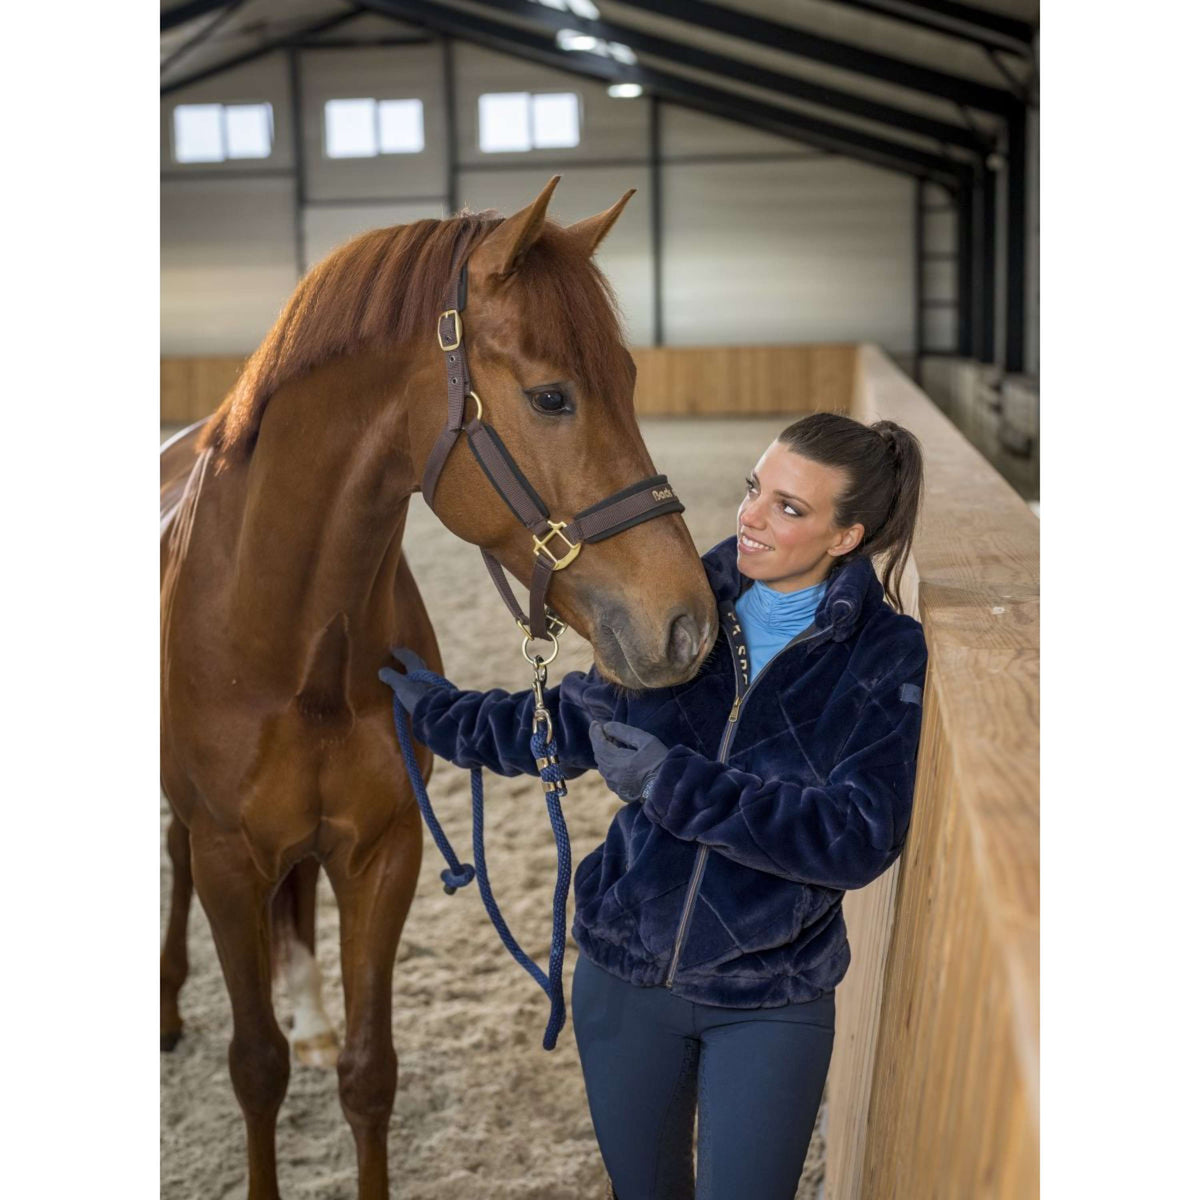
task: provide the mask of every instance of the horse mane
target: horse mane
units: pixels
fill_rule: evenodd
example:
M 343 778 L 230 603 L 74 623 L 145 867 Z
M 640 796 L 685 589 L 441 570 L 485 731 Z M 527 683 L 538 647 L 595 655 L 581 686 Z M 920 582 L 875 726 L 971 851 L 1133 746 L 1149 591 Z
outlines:
M 368 231 L 333 251 L 302 278 L 263 342 L 249 358 L 232 389 L 204 428 L 198 449 L 213 449 L 221 465 L 252 452 L 268 400 L 285 384 L 329 360 L 370 348 L 400 347 L 415 337 L 431 339 L 460 255 L 473 249 L 503 220 L 493 213 L 465 213 L 444 220 L 430 219 Z M 624 345 L 612 286 L 563 228 L 549 221 L 510 279 L 514 298 L 522 314 L 522 351 L 529 356 L 564 363 L 591 394 L 607 397 L 630 387 L 630 359 L 613 351 L 614 343 Z

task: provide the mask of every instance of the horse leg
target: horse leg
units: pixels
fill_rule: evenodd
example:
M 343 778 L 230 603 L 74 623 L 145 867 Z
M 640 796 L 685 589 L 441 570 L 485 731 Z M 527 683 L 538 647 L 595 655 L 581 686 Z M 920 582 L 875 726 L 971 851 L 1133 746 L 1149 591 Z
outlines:
M 272 902 L 273 943 L 276 956 L 276 971 L 286 985 L 293 1007 L 293 1023 L 289 1038 L 296 1060 L 304 1065 L 330 1067 L 335 1065 L 339 1048 L 337 1035 L 323 1007 L 321 996 L 322 978 L 315 956 L 316 892 L 320 865 L 316 859 L 306 859 L 296 864 L 280 886 Z
M 400 935 L 415 890 L 421 857 L 421 825 L 415 805 L 398 815 L 380 836 L 361 870 L 351 874 L 349 850 L 342 850 L 325 864 L 339 905 L 342 974 L 346 1009 L 346 1040 L 338 1062 L 340 1101 L 355 1138 L 359 1172 L 359 1200 L 387 1200 L 387 1132 L 396 1089 L 397 1061 L 392 1038 L 392 977 Z
M 208 916 L 231 1001 L 233 1033 L 229 1048 L 229 1067 L 233 1086 L 246 1123 L 249 1179 L 248 1200 L 278 1200 L 275 1135 L 277 1114 L 286 1093 L 289 1074 L 289 1046 L 275 1019 L 272 1005 L 269 903 L 274 884 L 259 873 L 238 836 L 200 835 L 192 828 L 192 868 L 196 891 Z
M 188 974 L 187 923 L 193 888 L 190 858 L 190 841 L 187 827 L 176 816 L 172 816 L 167 833 L 167 846 L 172 866 L 172 893 L 169 920 L 160 959 L 160 1050 L 172 1052 L 182 1035 L 182 1021 L 178 1007 L 178 996 Z

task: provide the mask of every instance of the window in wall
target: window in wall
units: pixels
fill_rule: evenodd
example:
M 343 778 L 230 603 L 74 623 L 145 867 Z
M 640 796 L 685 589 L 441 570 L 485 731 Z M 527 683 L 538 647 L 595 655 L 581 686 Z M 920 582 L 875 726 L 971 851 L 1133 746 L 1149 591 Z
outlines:
M 266 158 L 271 154 L 273 138 L 273 110 L 269 103 L 226 105 L 214 103 L 179 105 L 173 109 L 173 151 L 175 161 L 183 163 L 218 162 L 233 159 Z
M 373 157 L 382 154 L 418 153 L 424 150 L 423 101 L 416 99 L 378 100 L 367 98 L 329 100 L 325 106 L 325 154 L 332 158 Z
M 573 93 L 520 93 L 485 93 L 479 97 L 479 148 L 485 152 L 519 152 L 534 149 L 570 148 L 579 145 L 579 97 Z

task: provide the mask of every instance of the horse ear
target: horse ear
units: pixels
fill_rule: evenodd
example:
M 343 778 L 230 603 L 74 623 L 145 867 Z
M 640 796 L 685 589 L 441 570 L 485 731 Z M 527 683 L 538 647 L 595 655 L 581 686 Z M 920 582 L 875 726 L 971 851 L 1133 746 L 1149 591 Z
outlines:
M 586 255 L 590 257 L 611 228 L 636 190 L 632 187 L 612 206 L 606 211 L 575 223 L 568 227 L 566 231 L 574 239 L 576 244 Z
M 523 256 L 536 240 L 542 231 L 549 202 L 561 176 L 552 177 L 537 198 L 528 206 L 504 220 L 481 244 L 472 256 L 482 274 L 503 277 L 508 275 L 518 267 Z

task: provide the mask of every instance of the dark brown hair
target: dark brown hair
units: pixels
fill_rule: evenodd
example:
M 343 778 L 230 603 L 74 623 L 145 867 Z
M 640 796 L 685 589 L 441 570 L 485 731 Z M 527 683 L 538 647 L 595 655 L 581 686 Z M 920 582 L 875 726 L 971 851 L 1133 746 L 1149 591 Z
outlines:
M 910 553 L 923 490 L 923 462 L 919 441 L 910 431 L 890 420 L 880 420 L 869 426 L 841 413 L 821 412 L 808 415 L 789 426 L 775 439 L 789 450 L 819 463 L 846 471 L 849 482 L 834 504 L 834 523 L 843 529 L 857 522 L 864 526 L 864 537 L 855 550 L 835 560 L 834 571 L 852 556 L 884 557 L 881 579 L 886 599 L 896 611 L 904 612 L 898 591 L 898 582 Z
M 369 347 L 400 346 L 417 336 L 431 339 L 457 264 L 503 220 L 491 211 L 377 229 L 355 238 L 320 261 L 300 281 L 269 333 L 247 362 L 237 382 L 204 430 L 201 444 L 227 459 L 252 449 L 267 402 L 282 385 L 330 359 Z M 561 362 L 592 395 L 613 395 L 630 386 L 630 359 L 613 351 L 623 340 L 612 288 L 593 262 L 563 228 L 548 221 L 510 281 L 513 301 L 522 313 L 523 350 L 530 356 Z

